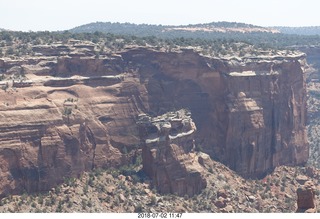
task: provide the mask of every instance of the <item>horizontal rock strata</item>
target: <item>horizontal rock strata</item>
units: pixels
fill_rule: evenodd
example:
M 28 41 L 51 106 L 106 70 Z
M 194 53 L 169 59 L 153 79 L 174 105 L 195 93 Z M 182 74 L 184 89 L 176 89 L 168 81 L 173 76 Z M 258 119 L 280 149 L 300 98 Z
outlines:
M 34 47 L 35 56 L 14 60 L 6 58 L 0 60 L 0 71 L 4 77 L 0 84 L 0 165 L 0 194 L 8 194 L 16 192 L 45 190 L 62 181 L 64 177 L 78 176 L 82 171 L 100 167 L 111 167 L 131 163 L 140 145 L 140 137 L 136 123 L 139 114 L 144 113 L 155 116 L 179 109 L 188 108 L 197 127 L 197 131 L 194 135 L 195 145 L 214 158 L 246 177 L 258 177 L 280 165 L 296 165 L 306 163 L 308 156 L 308 147 L 305 129 L 306 115 L 306 98 L 304 72 L 305 58 L 303 54 L 288 56 L 230 58 L 226 59 L 206 57 L 191 49 L 168 52 L 159 51 L 152 48 L 128 48 L 116 54 L 101 54 L 98 59 L 94 54 L 94 45 L 84 45 L 76 43 Z M 171 150 L 180 153 L 181 149 L 171 145 Z

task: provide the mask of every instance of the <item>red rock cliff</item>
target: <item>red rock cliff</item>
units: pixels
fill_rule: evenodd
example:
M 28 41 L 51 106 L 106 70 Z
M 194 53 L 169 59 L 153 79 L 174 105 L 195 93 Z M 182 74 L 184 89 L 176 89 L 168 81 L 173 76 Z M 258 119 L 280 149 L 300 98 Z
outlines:
M 240 59 L 235 58 L 228 60 L 206 58 L 188 49 L 179 53 L 163 53 L 139 50 L 128 52 L 125 57 L 136 63 L 142 62 L 140 70 L 140 82 L 145 85 L 147 92 L 146 98 L 150 110 L 158 114 L 167 108 L 181 108 L 185 107 L 190 109 L 199 132 L 196 137 L 196 143 L 202 145 L 208 153 L 245 177 L 253 177 L 260 176 L 280 165 L 294 165 L 306 163 L 308 156 L 308 149 L 305 125 L 306 121 L 306 91 L 305 80 L 303 71 L 304 59 L 303 55 L 292 57 L 267 57 Z
M 7 194 L 16 192 L 45 190 L 63 181 L 63 177 L 77 176 L 83 171 L 98 167 L 107 167 L 130 163 L 134 156 L 134 150 L 140 142 L 136 121 L 139 114 L 146 113 L 157 116 L 167 112 L 187 107 L 191 112 L 196 125 L 195 144 L 201 145 L 204 151 L 242 175 L 248 177 L 257 177 L 282 164 L 295 165 L 305 163 L 308 157 L 308 148 L 305 130 L 305 84 L 303 70 L 304 56 L 299 55 L 292 57 L 262 57 L 225 60 L 205 57 L 192 50 L 184 50 L 176 52 L 162 52 L 144 48 L 128 49 L 114 56 L 105 56 L 95 59 L 88 54 L 81 57 L 71 56 L 58 58 L 48 51 L 46 56 L 21 60 L 1 60 L 0 69 L 6 75 L 25 73 L 28 80 L 17 79 L 13 84 L 11 79 L 1 82 L 3 87 L 0 97 L 0 173 L 1 177 L 0 194 Z M 73 51 L 69 48 L 63 54 Z

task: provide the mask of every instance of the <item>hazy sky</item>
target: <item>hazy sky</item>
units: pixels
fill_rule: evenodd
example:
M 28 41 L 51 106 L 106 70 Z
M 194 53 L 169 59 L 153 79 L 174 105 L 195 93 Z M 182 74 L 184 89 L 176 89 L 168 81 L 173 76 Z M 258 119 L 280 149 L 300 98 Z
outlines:
M 179 25 L 186 24 L 207 23 L 215 21 L 230 21 L 240 22 L 263 26 L 320 26 L 320 0 L 209 0 L 161 0 L 157 1 L 147 0 L 46 0 L 0 0 L 0 28 L 15 30 L 29 31 L 48 30 L 66 30 L 84 24 L 97 21 L 108 22 L 122 22 L 156 24 L 166 24 Z

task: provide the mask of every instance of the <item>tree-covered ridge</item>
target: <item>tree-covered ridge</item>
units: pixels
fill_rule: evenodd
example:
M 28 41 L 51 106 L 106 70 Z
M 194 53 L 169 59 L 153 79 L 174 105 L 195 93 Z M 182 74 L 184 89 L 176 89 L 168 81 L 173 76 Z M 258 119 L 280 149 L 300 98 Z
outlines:
M 272 29 L 275 29 L 280 31 L 281 33 L 285 34 L 289 34 L 306 35 L 320 35 L 320 26 L 316 26 L 300 27 L 290 27 L 282 26 L 278 26 L 276 27 L 272 27 Z
M 207 54 L 218 56 L 220 54 L 231 53 L 241 56 L 245 54 L 244 45 L 252 45 L 251 49 L 256 53 L 260 50 L 275 50 L 292 48 L 304 46 L 319 46 L 320 42 L 320 35 L 297 35 L 267 32 L 221 32 L 207 31 L 204 29 L 209 27 L 238 28 L 263 28 L 261 27 L 243 23 L 229 22 L 217 22 L 202 24 L 195 24 L 175 26 L 169 26 L 141 24 L 101 22 L 97 22 L 80 26 L 69 31 L 57 32 L 22 32 L 0 31 L 0 55 L 25 54 L 32 54 L 31 45 L 48 44 L 61 41 L 65 42 L 69 39 L 86 40 L 96 43 L 100 41 L 105 41 L 105 47 L 114 50 L 120 49 L 133 44 L 140 46 L 148 45 L 158 47 L 167 47 L 171 49 L 175 47 L 199 47 Z M 185 28 L 196 28 L 196 31 L 189 31 Z M 233 47 L 233 51 L 228 49 Z
M 234 28 L 262 28 L 259 26 L 250 24 L 235 22 L 230 22 L 223 21 L 219 22 L 214 22 L 201 24 L 197 24 L 181 25 L 177 27 L 186 26 L 212 26 L 217 27 Z
M 212 28 L 258 28 L 266 30 L 265 33 L 268 29 L 270 33 L 272 29 L 254 25 L 242 23 L 232 22 L 215 22 L 199 24 L 180 25 L 176 26 L 172 25 L 161 25 L 143 24 L 123 23 L 115 22 L 117 23 L 107 22 L 95 22 L 76 27 L 70 30 L 72 32 L 77 32 L 75 33 L 84 32 L 93 32 L 97 31 L 104 32 L 108 32 L 112 31 L 112 33 L 124 34 L 141 35 L 145 35 L 143 34 L 149 35 L 153 33 L 160 33 L 160 34 L 169 28 L 205 28 L 203 27 Z M 214 32 L 219 32 L 218 30 Z
M 143 46 L 144 47 L 152 47 L 156 50 L 166 51 L 168 52 L 185 48 L 189 49 L 191 48 L 206 56 L 215 57 L 244 57 L 264 55 L 278 55 L 291 54 L 292 50 L 279 50 L 275 47 L 268 47 L 267 44 L 242 41 L 239 39 L 235 39 L 230 36 L 229 38 L 223 37 L 219 37 L 211 39 L 201 38 L 179 37 L 175 38 L 164 38 L 152 36 L 140 37 L 132 35 L 118 35 L 110 33 L 95 32 L 93 33 L 73 33 L 68 31 L 62 32 L 20 32 L 4 31 L 0 33 L 0 57 L 9 57 L 13 58 L 23 56 L 34 56 L 36 52 L 33 46 L 41 45 L 64 44 L 68 44 L 70 40 L 88 41 L 94 44 L 94 49 L 97 56 L 100 54 L 109 54 L 120 51 L 129 47 Z
M 175 26 L 152 25 L 146 24 L 117 23 L 105 22 L 97 22 L 84 25 L 71 29 L 70 32 L 75 33 L 92 33 L 97 32 L 110 33 L 124 35 L 132 35 L 142 37 L 156 36 L 160 38 L 170 39 L 175 38 L 192 38 L 206 40 L 231 40 L 244 42 L 260 46 L 274 48 L 283 48 L 297 46 L 320 45 L 320 35 L 303 35 L 293 34 L 277 33 L 273 31 L 277 27 L 269 29 L 262 27 L 247 24 L 232 22 L 216 22 L 204 24 L 195 24 Z M 223 32 L 207 30 L 203 28 L 210 28 L 210 27 L 225 28 L 226 30 L 232 28 L 245 28 L 252 29 L 252 31 L 242 31 L 233 32 L 227 31 Z M 191 32 L 188 28 L 193 28 Z M 279 29 L 278 30 L 283 31 L 283 29 Z M 260 31 L 253 31 L 258 30 Z
M 206 32 L 215 33 L 224 32 L 228 33 L 233 32 L 273 32 L 273 30 L 269 28 L 261 27 L 249 24 L 233 22 L 216 22 L 200 24 L 178 25 L 180 26 L 166 25 L 137 24 L 128 23 L 124 23 L 98 22 L 77 26 L 69 31 L 74 33 L 87 32 L 92 33 L 96 31 L 107 33 L 122 34 L 128 34 L 138 36 L 155 36 L 168 38 L 185 37 L 189 37 L 198 38 L 200 35 L 202 39 L 203 38 L 208 38 L 208 36 L 202 36 L 201 35 L 201 32 Z

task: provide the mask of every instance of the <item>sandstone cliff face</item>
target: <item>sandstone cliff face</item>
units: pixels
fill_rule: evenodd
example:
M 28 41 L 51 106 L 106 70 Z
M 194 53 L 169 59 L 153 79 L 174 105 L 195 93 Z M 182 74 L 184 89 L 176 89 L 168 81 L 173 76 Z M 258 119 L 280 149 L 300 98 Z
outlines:
M 142 149 L 143 169 L 151 178 L 155 187 L 162 193 L 174 193 L 181 196 L 185 195 L 192 196 L 201 192 L 201 190 L 205 188 L 207 183 L 204 174 L 206 173 L 206 169 L 199 164 L 199 155 L 195 153 L 194 148 L 195 148 L 194 135 L 196 131 L 195 125 L 190 117 L 190 113 L 185 110 L 178 110 L 180 111 L 168 113 L 164 115 L 152 118 L 144 114 L 139 115 L 138 123 L 141 140 Z
M 242 59 L 235 58 L 227 60 L 205 57 L 192 50 L 183 50 L 175 52 L 163 52 L 145 48 L 128 49 L 116 55 L 104 55 L 97 58 L 91 56 L 92 46 L 87 47 L 65 46 L 67 47 L 52 46 L 53 51 L 41 48 L 36 51 L 43 56 L 14 60 L 4 59 L 0 61 L 0 69 L 7 78 L 1 82 L 0 109 L 1 122 L 0 127 L 0 172 L 1 176 L 0 193 L 5 194 L 15 192 L 44 190 L 62 181 L 64 177 L 78 176 L 83 171 L 98 167 L 107 167 L 130 163 L 134 156 L 134 150 L 141 144 L 136 121 L 140 113 L 147 113 L 154 116 L 187 107 L 191 112 L 198 131 L 194 135 L 195 145 L 201 145 L 205 152 L 245 177 L 256 177 L 282 164 L 295 165 L 305 163 L 308 157 L 308 147 L 305 132 L 305 85 L 302 67 L 303 56 L 246 58 Z M 183 157 L 181 150 L 174 145 L 168 147 Z M 22 78 L 23 73 L 28 78 Z
M 271 169 L 279 165 L 292 164 L 303 164 L 308 158 L 308 151 L 306 134 L 305 130 L 306 116 L 306 102 L 305 89 L 303 74 L 300 63 L 296 60 L 279 63 L 263 63 L 265 69 L 270 68 L 270 71 L 255 69 L 251 71 L 239 73 L 229 73 L 228 88 L 230 93 L 228 96 L 228 117 L 229 123 L 227 128 L 226 149 L 227 161 L 233 161 L 230 167 L 246 176 L 263 174 L 265 170 Z
M 122 154 L 107 146 L 107 142 L 108 138 L 104 129 L 101 125 L 80 115 L 76 119 L 72 114 L 67 118 L 61 110 L 51 100 L 45 101 L 37 100 L 37 104 L 32 106 L 28 101 L 16 99 L 17 104 L 13 103 L 9 103 L 6 110 L 1 111 L 2 118 L 1 123 L 1 137 L 0 156 L 1 163 L 0 167 L 2 180 L 0 186 L 2 195 L 22 192 L 43 191 L 50 189 L 58 183 L 63 182 L 64 178 L 75 177 L 79 176 L 83 171 L 90 170 L 94 167 L 113 166 L 119 165 L 122 161 Z M 12 98 L 17 94 L 10 94 Z
M 124 58 L 136 63 L 144 61 L 140 71 L 141 82 L 146 84 L 148 101 L 150 110 L 158 114 L 164 109 L 187 108 L 191 110 L 195 122 L 198 128 L 198 133 L 196 137 L 196 143 L 204 146 L 205 151 L 245 177 L 261 176 L 274 167 L 285 164 L 290 165 L 302 164 L 308 160 L 308 148 L 305 128 L 306 116 L 306 92 L 305 81 L 302 67 L 304 62 L 303 56 L 293 57 L 268 57 L 239 60 L 235 58 L 230 60 L 210 59 L 202 56 L 190 50 L 186 50 L 180 53 L 161 53 L 139 50 L 128 52 Z

